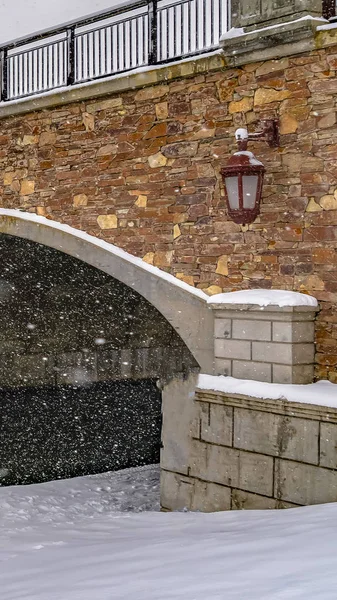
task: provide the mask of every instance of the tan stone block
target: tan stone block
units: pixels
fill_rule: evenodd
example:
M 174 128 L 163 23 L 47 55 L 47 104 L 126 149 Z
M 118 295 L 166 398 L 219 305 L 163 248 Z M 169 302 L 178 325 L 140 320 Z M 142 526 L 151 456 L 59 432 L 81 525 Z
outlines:
M 215 128 L 213 129 L 203 127 L 194 133 L 191 139 L 196 140 L 200 139 L 213 138 L 215 134 Z
M 336 122 L 336 116 L 335 112 L 329 112 L 329 113 L 325 115 L 321 118 L 319 119 L 317 124 L 319 128 L 328 128 L 333 126 Z
M 24 135 L 22 141 L 20 145 L 26 146 L 27 145 L 33 145 L 38 143 L 39 139 L 40 138 L 36 135 Z
M 25 196 L 33 194 L 35 190 L 35 182 L 31 180 L 25 179 L 21 182 L 20 193 L 21 195 Z
M 284 90 L 278 91 L 274 89 L 270 88 L 260 88 L 256 90 L 254 98 L 254 105 L 259 106 L 267 104 L 274 102 L 278 102 L 287 99 L 291 95 L 288 90 Z
M 43 206 L 40 206 L 36 207 L 36 214 L 40 216 L 46 216 L 47 214 L 46 208 Z
M 205 292 L 206 293 L 211 296 L 217 294 L 222 293 L 222 289 L 220 286 L 214 285 L 212 285 L 210 286 L 204 290 Z
M 167 163 L 167 158 L 160 152 L 157 153 L 148 157 L 148 161 L 151 168 L 156 168 L 165 166 Z
M 11 185 L 15 176 L 15 172 L 5 172 L 4 175 L 4 185 L 6 186 Z
M 194 286 L 194 280 L 193 276 L 189 276 L 184 274 L 185 273 L 176 273 L 176 275 L 174 276 L 178 277 L 176 278 L 192 286 Z
M 235 77 L 231 79 L 225 79 L 220 81 L 216 83 L 217 88 L 220 101 L 223 102 L 227 102 L 232 100 L 234 91 L 236 86 L 238 85 L 238 81 Z
M 166 102 L 162 102 L 157 104 L 156 104 L 155 108 L 156 114 L 158 120 L 164 120 L 168 118 L 168 103 Z
M 223 255 L 221 256 L 220 256 L 217 262 L 217 264 L 216 273 L 219 274 L 226 276 L 228 275 L 228 255 Z
M 135 203 L 135 205 L 139 207 L 140 208 L 145 208 L 147 205 L 147 196 L 143 195 L 139 195 Z
M 173 256 L 173 251 L 159 251 L 154 254 L 154 262 L 153 264 L 158 267 L 166 267 L 171 265 Z
M 181 236 L 181 232 L 180 228 L 178 224 L 176 224 L 175 226 L 174 224 L 173 233 L 173 238 L 176 239 Z
M 118 153 L 117 152 L 117 145 L 115 144 L 109 144 L 102 146 L 97 152 L 97 156 L 106 156 L 114 154 Z
M 20 190 L 20 184 L 19 180 L 14 180 L 11 185 L 11 190 L 15 192 L 19 192 Z
M 86 110 L 87 108 L 87 113 L 91 114 L 102 110 L 107 110 L 122 106 L 122 98 L 112 98 L 99 102 L 95 102 L 91 104 L 87 105 Z
M 306 212 L 320 212 L 323 210 L 321 206 L 316 202 L 314 198 L 311 198 L 309 201 L 308 206 L 307 204 Z
M 93 114 L 89 114 L 88 112 L 84 112 L 82 116 L 82 120 L 84 125 L 87 132 L 94 131 L 95 127 L 95 118 Z
M 295 118 L 288 114 L 284 114 L 280 119 L 280 134 L 283 135 L 294 133 L 297 131 L 298 126 L 298 122 Z
M 101 229 L 113 229 L 117 228 L 117 216 L 113 214 L 108 214 L 110 215 L 98 215 L 97 220 L 98 224 Z
M 248 97 L 244 97 L 243 100 L 230 102 L 229 106 L 229 110 L 230 114 L 232 114 L 240 112 L 247 112 L 251 110 L 253 106 L 253 99 Z
M 282 156 L 282 160 L 283 164 L 287 169 L 289 173 L 301 172 L 301 167 L 302 167 L 305 160 L 304 156 L 298 152 L 297 153 L 291 152 L 292 153 L 285 154 Z
M 271 73 L 272 73 L 286 69 L 289 65 L 289 59 L 287 58 L 282 58 L 280 59 L 274 60 L 270 60 L 265 62 L 260 66 L 256 69 L 256 73 L 255 73 L 257 77 Z
M 140 101 L 144 101 L 153 100 L 157 98 L 159 98 L 167 94 L 169 90 L 169 89 L 168 85 L 156 85 L 158 86 L 149 87 L 142 89 L 137 92 L 135 96 L 135 100 L 136 102 Z
M 147 263 L 153 265 L 154 261 L 154 252 L 149 252 L 145 254 L 142 260 Z
M 325 284 L 323 280 L 319 278 L 316 274 L 305 276 L 299 276 L 295 277 L 295 285 L 297 289 L 299 287 L 301 291 L 321 291 L 325 289 Z
M 325 210 L 337 210 L 337 195 L 335 191 L 335 195 L 326 195 L 322 197 L 319 201 L 320 206 Z
M 178 224 L 183 223 L 188 220 L 188 215 L 185 213 L 176 213 L 173 215 L 173 219 L 172 219 L 174 224 Z
M 73 206 L 77 207 L 80 206 L 86 206 L 88 202 L 88 198 L 87 195 L 83 194 L 78 194 L 73 197 Z
M 41 146 L 50 145 L 54 145 L 56 141 L 57 135 L 55 132 L 44 132 L 40 134 L 39 145 Z

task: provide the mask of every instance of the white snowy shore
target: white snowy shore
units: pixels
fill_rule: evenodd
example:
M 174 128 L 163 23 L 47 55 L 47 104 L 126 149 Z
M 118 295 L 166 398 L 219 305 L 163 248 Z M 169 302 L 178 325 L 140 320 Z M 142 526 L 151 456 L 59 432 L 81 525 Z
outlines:
M 246 511 L 208 514 L 194 513 L 155 513 L 158 508 L 158 467 L 144 467 L 120 472 L 25 487 L 0 488 L 0 580 L 1 600 L 290 600 L 335 600 L 337 581 L 336 541 L 337 537 L 337 504 L 278 511 Z M 118 512 L 153 508 L 153 512 Z

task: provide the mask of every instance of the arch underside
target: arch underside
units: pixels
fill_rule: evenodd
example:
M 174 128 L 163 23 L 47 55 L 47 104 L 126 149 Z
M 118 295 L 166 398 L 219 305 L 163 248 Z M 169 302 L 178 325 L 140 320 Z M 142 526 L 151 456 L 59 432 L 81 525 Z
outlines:
M 203 372 L 213 373 L 213 316 L 206 303 L 207 297 L 204 293 L 180 282 L 175 278 L 147 265 L 142 261 L 111 245 L 67 226 L 30 214 L 12 210 L 0 209 L 0 233 L 33 241 L 79 259 L 116 279 L 141 295 L 164 316 L 187 346 Z
M 0 484 L 33 482 L 155 462 L 159 460 L 161 417 L 161 395 L 156 382 L 189 373 L 198 368 L 197 362 L 177 332 L 164 316 L 138 292 L 104 272 L 64 252 L 7 233 L 0 235 L 0 305 L 2 317 L 0 327 L 0 395 L 1 417 L 0 440 Z

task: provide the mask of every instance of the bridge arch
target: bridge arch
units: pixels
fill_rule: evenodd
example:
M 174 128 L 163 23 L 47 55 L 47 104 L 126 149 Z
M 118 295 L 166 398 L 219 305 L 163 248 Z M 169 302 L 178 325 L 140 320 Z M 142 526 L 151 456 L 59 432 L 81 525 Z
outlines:
M 67 225 L 30 213 L 8 209 L 0 209 L 0 233 L 26 239 L 62 252 L 80 260 L 106 273 L 137 292 L 156 308 L 172 326 L 186 345 L 197 362 L 202 372 L 213 373 L 213 316 L 207 305 L 207 295 L 172 276 L 111 244 Z

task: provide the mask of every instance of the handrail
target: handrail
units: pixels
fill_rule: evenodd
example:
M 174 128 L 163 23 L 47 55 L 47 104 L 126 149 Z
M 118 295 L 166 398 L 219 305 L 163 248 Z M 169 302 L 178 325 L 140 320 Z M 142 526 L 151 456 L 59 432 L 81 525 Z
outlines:
M 35 33 L 4 44 L 0 44 L 1 67 L 1 100 L 5 102 L 38 94 L 62 87 L 78 84 L 128 71 L 143 66 L 162 64 L 192 56 L 218 48 L 221 35 L 227 31 L 230 25 L 230 0 L 136 0 L 132 2 L 123 3 L 111 9 L 89 15 L 84 18 Z M 89 28 L 98 23 L 99 27 Z

